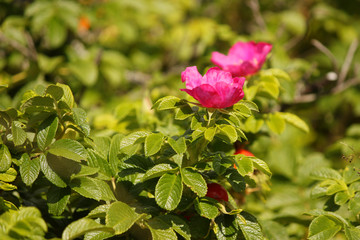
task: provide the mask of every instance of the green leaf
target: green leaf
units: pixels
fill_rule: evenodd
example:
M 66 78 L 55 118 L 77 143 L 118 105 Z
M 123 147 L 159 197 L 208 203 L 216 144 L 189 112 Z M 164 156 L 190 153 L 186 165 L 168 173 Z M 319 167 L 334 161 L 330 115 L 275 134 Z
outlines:
M 49 146 L 49 150 L 48 151 L 54 155 L 63 157 L 79 162 L 82 160 L 87 160 L 88 156 L 88 155 L 83 145 L 76 141 L 71 139 L 60 139 Z
M 47 146 L 51 144 L 52 140 L 55 138 L 58 125 L 59 121 L 57 117 L 53 115 L 54 116 L 51 116 L 42 122 L 39 127 L 39 130 L 36 137 L 37 143 L 39 148 L 43 151 L 44 151 Z
M 108 158 L 109 160 L 109 164 L 111 168 L 112 174 L 114 177 L 117 172 L 118 159 L 118 155 L 120 152 L 120 146 L 123 136 L 124 135 L 118 134 L 117 134 L 112 137 L 110 145 L 110 149 Z
M 46 24 L 48 25 L 45 32 L 45 40 L 47 44 L 50 48 L 57 48 L 63 44 L 66 38 L 67 34 L 67 29 L 61 21 L 60 22 L 57 18 L 53 18 Z
M 4 172 L 8 170 L 10 167 L 12 162 L 11 155 L 9 151 L 7 146 L 3 144 L 1 144 L 0 147 L 0 172 Z
M 109 163 L 96 152 L 92 149 L 88 149 L 88 154 L 89 156 L 88 161 L 89 167 L 91 167 L 99 170 L 99 172 L 104 174 L 109 177 L 113 176 Z
M 97 167 L 92 167 L 85 165 L 80 164 L 82 165 L 80 165 L 81 167 L 79 172 L 77 172 L 71 176 L 71 179 L 76 178 L 87 176 L 89 176 L 99 173 L 99 168 Z M 110 177 L 109 179 L 111 179 Z
M 198 215 L 196 215 L 192 217 L 191 216 L 189 225 L 191 232 L 191 237 L 194 239 L 206 239 L 205 237 L 207 236 L 211 229 L 210 228 L 211 224 L 211 220 L 208 219 L 200 216 Z
M 20 111 L 25 111 L 26 113 L 31 114 L 37 112 L 55 112 L 55 108 L 54 99 L 51 97 L 46 97 L 36 96 L 29 99 L 21 105 L 20 109 L 22 110 Z
M 162 133 L 151 133 L 150 135 L 146 136 L 145 141 L 145 147 L 144 145 L 145 151 L 145 156 L 151 156 L 155 154 L 159 151 L 160 151 L 164 136 Z
M 247 100 L 251 101 L 253 98 L 254 100 L 254 98 L 259 90 L 259 85 L 254 85 L 249 87 L 248 87 L 244 89 L 245 96 Z
M 335 196 L 334 201 L 336 204 L 341 206 L 342 205 L 346 203 L 350 198 L 349 192 L 347 191 L 339 191 L 341 192 L 337 192 Z
M 311 172 L 311 174 L 310 174 L 312 178 L 320 180 L 332 179 L 337 180 L 341 180 L 342 178 L 342 177 L 336 170 L 329 168 L 320 168 L 322 169 L 317 169 Z
M 240 192 L 244 191 L 246 187 L 246 183 L 244 177 L 240 175 L 238 171 L 232 168 L 228 168 L 225 176 L 227 180 L 231 185 L 235 192 Z
M 345 227 L 345 235 L 347 240 L 360 240 L 360 230 L 359 228 L 351 227 Z
M 289 240 L 288 234 L 287 232 L 287 228 L 283 225 L 277 222 L 269 220 L 265 220 L 260 222 L 262 227 L 262 230 L 265 236 L 268 240 L 279 240 L 277 239 L 285 240 Z
M 351 198 L 348 205 L 349 209 L 354 215 L 358 215 L 360 212 L 360 192 L 357 192 L 353 198 Z
M 174 166 L 170 164 L 164 163 L 162 164 L 158 164 L 151 168 L 152 169 L 147 170 L 144 176 L 143 177 L 143 181 L 145 181 L 154 178 L 159 177 L 166 173 L 173 173 L 179 170 L 177 169 L 179 168 L 174 168 Z
M 347 190 L 347 187 L 343 180 L 333 180 L 329 179 L 321 183 L 322 185 L 327 186 L 326 194 L 328 195 L 332 195 L 338 192 Z
M 0 210 L 2 211 L 17 210 L 19 209 L 12 203 L 13 202 L 8 201 L 1 197 L 0 198 Z M 0 218 L 1 219 L 1 216 Z M 1 223 L 1 220 L 0 221 Z
M 238 140 L 241 141 L 243 140 L 241 139 L 245 139 L 247 142 L 248 140 L 245 134 L 241 129 L 237 128 L 236 127 L 236 131 L 238 136 Z
M 181 99 L 178 98 L 173 96 L 166 96 L 156 101 L 152 108 L 152 109 L 163 110 L 172 109 L 176 108 L 176 106 Z
M 70 198 L 71 190 L 70 188 L 59 188 L 55 186 L 50 186 L 49 190 L 47 192 L 47 204 L 49 213 L 57 216 L 61 215 L 64 211 Z
M 138 214 L 129 206 L 125 203 L 119 201 L 111 204 L 107 212 L 106 219 L 106 225 L 113 228 L 115 230 L 115 234 L 119 235 L 125 232 L 130 229 L 131 226 L 142 217 L 145 215 L 143 214 Z
M 168 142 L 169 144 L 172 148 L 177 154 L 181 154 L 186 152 L 186 142 L 184 137 L 180 137 L 177 139 L 176 140 L 170 137 L 168 137 Z
M 17 189 L 17 186 L 7 183 L 0 181 L 0 189 L 6 191 L 11 191 Z
M 105 218 L 109 208 L 110 208 L 110 204 L 102 204 L 104 205 L 100 205 L 96 207 L 92 210 L 90 212 L 87 216 L 87 217 L 92 218 Z
M 24 144 L 26 140 L 27 136 L 26 132 L 20 127 L 21 123 L 17 121 L 13 121 L 12 124 L 11 128 L 13 139 L 13 141 L 16 147 L 17 146 Z
M 242 100 L 240 101 L 236 104 L 234 105 L 243 105 L 250 109 L 251 110 L 257 112 L 259 112 L 259 109 L 257 105 L 255 105 L 257 104 L 253 102 L 248 100 Z
M 0 173 L 0 181 L 7 182 L 12 182 L 16 179 L 17 175 L 17 171 L 13 168 L 9 168 L 6 172 L 2 173 Z M 0 208 L 1 210 L 1 206 Z
M 161 215 L 156 218 L 160 219 L 165 223 L 169 224 L 173 230 L 179 234 L 184 238 L 187 240 L 190 240 L 191 238 L 190 229 L 187 223 L 181 218 L 175 215 L 169 214 L 165 214 L 167 215 Z
M 235 163 L 237 170 L 238 171 L 240 175 L 244 176 L 248 174 L 253 172 L 254 171 L 253 160 L 249 157 L 245 157 L 240 155 L 236 155 L 235 158 Z
M 113 236 L 114 236 L 114 234 L 109 232 L 105 232 L 100 230 L 98 231 L 93 231 L 85 233 L 84 238 L 84 240 L 102 240 L 110 238 Z
M 359 180 L 360 180 L 360 173 L 359 175 L 357 171 L 356 171 L 351 167 L 350 166 L 346 166 L 343 172 L 343 176 L 344 180 L 346 183 L 346 184 L 350 184 Z
M 217 128 L 216 127 L 212 127 L 210 128 L 206 128 L 205 133 L 204 131 L 204 135 L 205 139 L 209 141 L 210 142 L 212 141 L 214 137 L 217 130 Z
M 244 211 L 239 214 L 237 218 L 237 223 L 240 228 L 242 233 L 245 240 L 263 240 L 264 238 L 261 228 L 255 217 L 248 213 Z
M 44 154 L 42 154 L 39 156 L 40 166 L 41 170 L 47 179 L 52 183 L 58 187 L 63 188 L 67 186 L 65 182 L 55 173 L 49 165 Z
M 260 130 L 264 123 L 264 120 L 260 119 L 256 119 L 253 115 L 246 119 L 244 127 L 245 127 L 244 131 L 247 131 L 252 133 L 256 133 Z
M 315 218 L 311 223 L 309 227 L 309 233 L 308 238 L 311 240 L 323 240 L 332 239 L 335 235 L 335 234 L 341 230 L 342 226 L 335 222 L 333 220 L 326 216 L 321 215 L 321 216 Z
M 150 133 L 146 131 L 138 131 L 132 133 L 127 136 L 123 137 L 121 141 L 120 146 L 121 151 L 123 151 L 130 147 L 134 147 L 132 146 L 139 143 L 142 143 L 146 137 L 147 136 L 152 133 Z
M 6 232 L 7 239 L 29 239 L 29 235 L 33 239 L 43 239 L 46 231 L 47 231 L 47 225 L 43 219 L 41 218 L 41 214 L 39 210 L 34 207 L 20 207 L 18 211 L 9 211 L 0 216 L 0 223 L 6 222 L 7 224 L 2 226 L 2 231 L 5 226 L 9 229 L 4 229 Z
M 272 75 L 276 77 L 277 78 L 281 78 L 288 81 L 291 81 L 291 79 L 288 73 L 281 69 L 273 68 L 269 68 L 271 69 L 264 70 L 263 73 Z
M 81 177 L 77 178 L 74 178 L 69 185 L 75 191 L 84 197 L 94 199 L 98 201 L 102 200 L 106 201 L 115 200 L 115 199 L 114 195 L 109 186 L 106 182 L 94 178 L 86 177 Z
M 156 218 L 153 218 L 147 222 L 145 222 L 146 225 L 150 230 L 152 236 L 152 240 L 168 240 L 166 239 L 176 240 L 178 239 L 175 232 L 171 229 L 171 225 L 168 224 L 170 223 L 164 223 L 166 222 L 159 220 L 161 219 L 154 217 Z
M 279 113 L 271 113 L 273 114 L 269 114 L 267 120 L 266 118 L 266 123 L 271 131 L 272 131 L 277 134 L 281 134 L 284 131 L 285 127 L 285 121 Z
M 63 240 L 70 240 L 75 239 L 83 235 L 88 232 L 93 231 L 100 230 L 110 232 L 114 231 L 113 230 L 113 229 L 100 224 L 91 219 L 87 218 L 83 218 L 69 224 L 65 229 L 63 232 L 62 237 Z
M 161 207 L 165 209 L 170 211 L 175 209 L 179 203 L 181 199 L 183 187 L 181 177 L 181 175 L 177 174 L 165 173 L 165 174 L 161 176 L 161 177 L 156 185 L 155 192 L 155 199 L 157 204 Z
M 28 186 L 32 184 L 37 178 L 40 172 L 40 162 L 39 158 L 30 159 L 29 155 L 26 153 L 22 155 L 22 162 L 20 166 L 20 174 L 23 182 Z
M 279 112 L 280 115 L 285 121 L 308 134 L 309 130 L 309 128 L 307 124 L 301 119 L 297 116 L 291 113 L 285 112 L 287 113 L 281 112 Z
M 233 106 L 233 108 L 237 113 L 238 114 L 243 118 L 246 118 L 252 115 L 251 109 L 245 104 L 241 104 L 241 102 L 238 103 Z
M 325 216 L 332 220 L 338 224 L 342 226 L 349 226 L 349 225 L 348 221 L 343 218 L 343 217 L 338 214 L 333 212 L 327 211 L 320 209 L 314 209 L 310 211 L 309 211 L 308 215 L 317 216 L 317 217 L 320 216 L 324 215 Z
M 201 197 L 196 200 L 194 205 L 195 207 L 195 209 L 200 216 L 210 219 L 213 219 L 217 217 L 219 213 L 219 211 L 217 205 L 218 204 L 217 200 L 207 197 Z
M 87 116 L 86 111 L 80 108 L 72 108 L 72 111 L 75 124 L 79 126 L 85 135 L 85 136 L 89 136 L 90 134 L 90 127 L 87 121 Z
M 260 159 L 254 157 L 250 157 L 250 158 L 252 161 L 255 168 L 256 168 L 270 177 L 271 177 L 272 174 L 269 168 L 269 167 L 266 162 Z
M 88 87 L 94 86 L 96 83 L 98 79 L 98 67 L 93 59 L 89 59 L 87 60 L 79 60 L 69 63 L 69 65 L 68 66 L 70 70 L 81 83 Z
M 265 93 L 268 96 L 276 100 L 278 97 L 280 92 L 279 85 L 279 84 L 274 82 L 268 81 L 263 81 L 266 79 L 262 78 L 262 81 L 259 86 L 259 92 Z
M 216 235 L 218 240 L 232 240 L 230 239 L 237 240 L 238 226 L 236 223 L 236 216 L 232 215 L 226 215 L 222 214 L 215 219 L 215 224 L 213 230 Z
M 50 95 L 51 96 L 57 101 L 61 99 L 64 94 L 64 92 L 62 88 L 58 86 L 54 85 L 49 85 L 46 89 L 45 93 Z
M 236 129 L 234 129 L 236 128 L 230 125 L 220 125 L 219 130 L 220 128 L 220 133 L 224 134 L 228 139 L 230 143 L 234 143 L 237 139 L 238 138 Z
M 189 104 L 185 104 L 183 105 L 182 105 L 178 108 L 176 109 L 175 114 L 175 119 L 178 120 L 184 120 L 192 116 L 193 116 L 194 113 L 192 109 Z
M 202 126 L 203 124 L 203 122 L 196 117 L 198 116 L 193 116 L 191 119 L 191 121 L 190 126 L 191 130 L 195 130 Z
M 61 99 L 61 101 L 65 103 L 67 108 L 70 109 L 72 109 L 74 106 L 74 98 L 71 90 L 69 86 L 64 84 L 57 83 L 56 86 L 62 87 L 64 94 Z
M 200 173 L 198 173 L 195 169 L 188 167 L 186 168 L 181 169 L 182 180 L 184 183 L 186 185 L 194 192 L 200 197 L 204 197 L 206 195 L 207 191 L 207 187 L 206 182 Z
M 275 77 L 271 76 L 262 76 L 261 79 L 261 81 L 259 85 L 259 90 L 258 92 L 267 97 L 270 97 L 276 100 L 279 96 L 280 92 L 280 86 L 279 82 Z

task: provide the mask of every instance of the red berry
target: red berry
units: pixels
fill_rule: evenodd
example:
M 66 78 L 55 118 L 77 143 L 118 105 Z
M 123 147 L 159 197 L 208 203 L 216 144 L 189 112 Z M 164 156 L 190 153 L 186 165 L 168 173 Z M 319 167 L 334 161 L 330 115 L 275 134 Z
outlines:
M 228 201 L 228 196 L 227 192 L 220 184 L 214 183 L 209 183 L 208 185 L 207 183 L 207 188 L 208 188 L 206 196 L 217 200 L 219 201 L 224 200 L 224 201 Z
M 239 149 L 235 152 L 235 156 L 237 154 L 242 154 L 246 156 L 253 157 L 255 156 L 249 151 L 244 149 L 239 148 L 241 149 Z
M 90 29 L 91 25 L 90 24 L 90 20 L 85 16 L 81 16 L 83 17 L 80 17 L 78 24 L 78 31 L 86 31 Z

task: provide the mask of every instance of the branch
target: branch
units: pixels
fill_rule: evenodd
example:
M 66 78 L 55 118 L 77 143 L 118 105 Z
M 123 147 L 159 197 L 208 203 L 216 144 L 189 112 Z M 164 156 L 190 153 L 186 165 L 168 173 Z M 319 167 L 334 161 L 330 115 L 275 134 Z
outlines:
M 354 39 L 350 46 L 341 69 L 338 80 L 336 89 L 337 88 L 341 88 L 341 87 L 344 83 L 346 77 L 350 68 L 353 58 L 358 46 L 358 40 L 356 39 Z
M 259 1 L 257 0 L 249 0 L 246 2 L 249 7 L 251 10 L 254 16 L 256 22 L 260 27 L 262 30 L 266 30 L 267 29 L 266 24 L 261 14 L 260 9 Z
M 358 84 L 360 84 L 360 78 L 354 77 L 356 78 L 354 78 L 347 80 L 342 84 L 339 87 L 335 87 L 331 92 L 335 94 L 343 91 L 349 88 Z
M 37 54 L 35 48 L 33 50 L 32 45 L 33 47 L 33 42 L 30 36 L 31 35 L 29 35 L 25 33 L 25 38 L 27 39 L 29 46 L 29 48 L 27 48 L 16 41 L 10 39 L 2 33 L 0 31 L 0 41 L 2 41 L 9 44 L 11 47 L 17 50 L 31 60 L 32 60 L 36 61 L 37 57 Z
M 322 52 L 330 59 L 335 70 L 335 72 L 338 72 L 338 63 L 336 58 L 329 49 L 325 46 L 319 41 L 315 39 L 313 39 L 312 38 L 311 43 Z

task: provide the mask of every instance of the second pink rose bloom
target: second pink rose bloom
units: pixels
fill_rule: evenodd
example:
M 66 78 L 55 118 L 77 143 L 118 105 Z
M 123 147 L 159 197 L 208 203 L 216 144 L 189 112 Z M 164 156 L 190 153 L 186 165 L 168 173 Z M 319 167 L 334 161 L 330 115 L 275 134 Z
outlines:
M 238 42 L 231 47 L 229 51 L 228 56 L 218 52 L 212 52 L 211 61 L 216 65 L 220 67 L 225 71 L 231 72 L 232 76 L 236 77 L 247 76 L 251 75 L 255 73 L 260 70 L 268 55 L 272 48 L 271 44 L 263 42 L 256 43 L 253 41 L 248 42 Z
M 244 97 L 243 86 L 245 78 L 241 77 L 237 77 L 233 78 L 230 72 L 223 71 L 216 67 L 210 68 L 204 76 L 199 73 L 196 66 L 188 67 L 182 72 L 181 77 L 183 82 L 186 82 L 186 89 L 180 89 L 186 92 L 200 102 L 202 106 L 209 108 L 225 108 L 229 107 L 233 105 L 239 101 Z

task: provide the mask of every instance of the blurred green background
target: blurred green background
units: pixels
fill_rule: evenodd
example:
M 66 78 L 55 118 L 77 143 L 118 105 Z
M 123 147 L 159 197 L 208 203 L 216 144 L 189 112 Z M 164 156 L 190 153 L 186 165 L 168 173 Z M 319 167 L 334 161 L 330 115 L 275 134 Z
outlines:
M 272 104 L 261 110 L 269 112 L 281 110 L 295 113 L 308 123 L 311 129 L 308 135 L 288 125 L 280 136 L 261 128 L 259 133 L 249 136 L 249 149 L 258 157 L 268 162 L 273 173 L 270 189 L 266 194 L 249 194 L 243 206 L 264 222 L 264 230 L 276 228 L 285 235 L 280 239 L 301 239 L 305 237 L 310 220 L 302 213 L 323 205 L 321 201 L 311 199 L 310 193 L 315 181 L 309 176 L 312 170 L 325 166 L 337 169 L 352 168 L 359 172 L 360 138 L 360 54 L 358 50 L 360 31 L 360 1 L 282 0 L 214 0 L 82 0 L 78 1 L 60 0 L 49 1 L 45 0 L 0 0 L 0 109 L 19 106 L 25 91 L 50 83 L 65 83 L 71 87 L 78 105 L 87 111 L 94 135 L 109 136 L 117 132 L 128 133 L 136 129 L 152 129 L 155 125 L 153 117 L 149 112 L 152 104 L 161 97 L 169 95 L 188 98 L 180 89 L 184 87 L 179 75 L 186 67 L 196 65 L 201 72 L 211 65 L 210 58 L 213 51 L 226 52 L 237 41 L 264 41 L 273 44 L 273 49 L 265 67 L 281 68 L 290 74 L 292 82 L 283 82 L 278 104 Z M 166 124 L 166 131 L 182 131 L 177 125 Z M 340 209 L 346 217 L 356 222 L 359 217 Z M 344 239 L 340 233 L 337 239 Z M 158 130 L 163 126 L 156 124 Z

